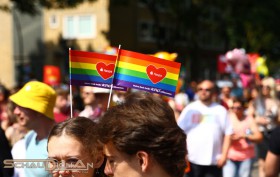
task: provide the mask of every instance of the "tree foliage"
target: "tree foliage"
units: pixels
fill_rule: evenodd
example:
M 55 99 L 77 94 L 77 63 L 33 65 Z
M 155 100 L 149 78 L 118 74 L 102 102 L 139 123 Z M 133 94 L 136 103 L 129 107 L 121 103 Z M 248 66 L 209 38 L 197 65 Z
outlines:
M 196 0 L 140 0 L 150 9 L 156 27 L 160 22 L 159 14 L 160 12 L 159 7 L 164 3 L 170 16 L 176 27 L 173 32 L 173 34 L 178 34 L 183 30 L 187 34 L 184 40 L 189 44 L 191 49 L 199 48 L 200 39 L 202 34 L 209 37 L 209 43 L 214 40 L 224 43 L 224 51 L 230 50 L 234 48 L 244 48 L 249 52 L 259 52 L 263 54 L 269 55 L 273 58 L 280 58 L 280 0 L 274 0 L 267 1 L 259 0 Z M 162 48 L 170 47 L 169 44 L 175 44 L 175 40 L 179 40 L 174 35 L 173 39 L 169 39 L 164 44 L 167 46 L 158 46 Z M 111 0 L 111 2 L 120 2 L 117 0 Z M 121 3 L 127 2 L 129 1 L 122 0 Z
M 159 8 L 163 6 L 168 13 L 176 28 L 172 29 L 170 37 L 164 41 L 161 37 L 158 30 L 154 32 L 159 49 L 172 48 L 178 38 L 189 44 L 191 50 L 199 50 L 199 45 L 202 34 L 209 38 L 209 44 L 212 40 L 219 41 L 224 44 L 224 51 L 236 48 L 244 48 L 249 52 L 260 52 L 271 56 L 271 58 L 280 58 L 280 0 L 274 0 L 267 1 L 259 0 L 186 0 L 138 0 L 147 6 L 154 20 L 155 29 L 159 29 L 160 21 L 160 15 L 161 11 Z M 10 0 L 9 2 L 22 12 L 35 15 L 38 11 L 38 7 L 53 8 L 61 8 L 74 7 L 83 2 L 92 2 L 97 0 Z M 109 0 L 114 5 L 127 5 L 135 0 Z M 9 10 L 10 5 L 0 3 L 0 9 L 5 10 Z M 185 34 L 184 37 L 178 36 L 183 30 Z
M 187 44 L 187 49 L 195 65 L 197 55 L 203 48 L 202 43 L 208 43 L 212 45 L 216 45 L 223 44 L 222 53 L 235 48 L 245 48 L 247 52 L 257 52 L 261 54 L 265 54 L 269 60 L 278 60 L 280 56 L 280 0 L 274 0 L 267 1 L 259 0 L 172 0 L 138 0 L 136 1 L 145 4 L 151 15 L 154 20 L 156 42 L 159 50 L 169 50 L 176 49 L 176 44 L 178 40 Z M 30 14 L 34 14 L 38 12 L 38 7 L 55 8 L 59 8 L 74 7 L 83 2 L 87 1 L 91 2 L 97 0 L 9 0 L 13 5 L 22 12 Z M 173 23 L 174 28 L 171 29 L 169 37 L 165 39 L 161 38 L 160 24 L 164 23 L 160 17 L 162 12 L 161 7 L 164 6 L 167 15 Z M 128 5 L 136 0 L 109 0 L 113 6 Z M 0 9 L 5 10 L 9 10 L 9 6 L 0 2 Z

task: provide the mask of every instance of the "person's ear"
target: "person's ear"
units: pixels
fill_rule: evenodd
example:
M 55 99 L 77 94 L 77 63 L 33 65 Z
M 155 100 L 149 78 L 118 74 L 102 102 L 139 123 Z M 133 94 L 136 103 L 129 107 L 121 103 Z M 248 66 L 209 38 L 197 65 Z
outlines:
M 144 151 L 138 151 L 136 155 L 138 160 L 138 162 L 141 167 L 142 172 L 146 172 L 148 168 L 150 162 L 149 155 L 149 154 Z

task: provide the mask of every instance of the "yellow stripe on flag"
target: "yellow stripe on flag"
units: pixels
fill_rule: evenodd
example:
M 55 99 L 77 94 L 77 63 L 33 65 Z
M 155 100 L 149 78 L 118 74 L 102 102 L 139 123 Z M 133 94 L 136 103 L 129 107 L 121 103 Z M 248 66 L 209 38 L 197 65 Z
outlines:
M 86 69 L 96 70 L 96 64 L 91 64 L 83 63 L 75 62 L 71 62 L 71 68 L 75 68 Z

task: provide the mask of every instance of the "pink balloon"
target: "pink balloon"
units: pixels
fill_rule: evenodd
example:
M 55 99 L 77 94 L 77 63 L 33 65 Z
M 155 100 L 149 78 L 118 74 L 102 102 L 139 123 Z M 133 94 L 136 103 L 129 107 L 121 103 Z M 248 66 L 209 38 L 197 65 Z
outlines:
M 250 73 L 250 63 L 249 61 L 245 50 L 241 48 L 242 49 L 237 49 L 237 48 L 230 51 L 228 51 L 225 56 L 226 57 L 226 61 L 233 67 L 235 72 L 239 74 L 242 73 Z

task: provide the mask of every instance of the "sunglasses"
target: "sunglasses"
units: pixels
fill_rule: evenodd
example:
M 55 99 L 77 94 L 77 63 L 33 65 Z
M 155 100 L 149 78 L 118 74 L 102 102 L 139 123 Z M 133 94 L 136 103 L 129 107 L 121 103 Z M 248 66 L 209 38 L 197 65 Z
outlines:
M 211 92 L 212 90 L 212 88 L 198 88 L 198 91 L 202 91 Z

